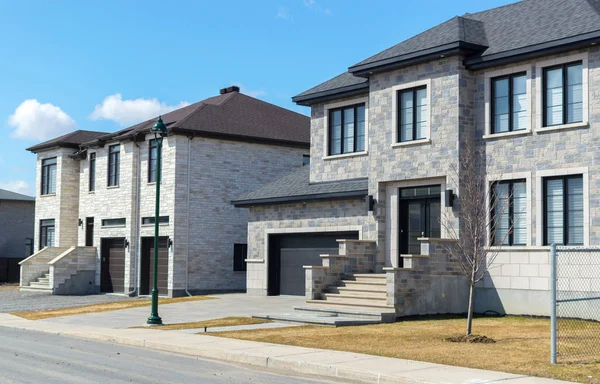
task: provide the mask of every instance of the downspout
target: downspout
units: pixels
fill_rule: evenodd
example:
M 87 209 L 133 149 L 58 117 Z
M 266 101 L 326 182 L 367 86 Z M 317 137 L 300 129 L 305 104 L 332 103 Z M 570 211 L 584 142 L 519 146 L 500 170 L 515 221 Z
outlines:
M 188 291 L 189 285 L 189 281 L 188 277 L 189 273 L 188 269 L 189 265 L 190 243 L 190 200 L 191 184 L 190 186 L 191 178 L 191 143 L 193 139 L 193 136 L 190 136 L 188 142 L 188 148 L 187 181 L 187 185 L 188 189 L 187 194 L 187 213 L 186 224 L 187 236 L 186 259 L 185 275 L 186 279 L 185 292 L 189 297 L 193 295 Z
M 139 284 L 141 269 L 141 258 L 138 257 L 140 244 L 139 227 L 140 223 L 139 222 L 140 201 L 141 167 L 141 149 L 134 137 L 133 141 L 137 148 L 137 154 L 136 187 L 136 204 L 133 216 L 134 224 L 134 234 L 135 238 L 130 242 L 134 244 L 134 255 L 136 267 L 133 290 L 128 292 L 126 296 L 134 296 L 137 290 Z

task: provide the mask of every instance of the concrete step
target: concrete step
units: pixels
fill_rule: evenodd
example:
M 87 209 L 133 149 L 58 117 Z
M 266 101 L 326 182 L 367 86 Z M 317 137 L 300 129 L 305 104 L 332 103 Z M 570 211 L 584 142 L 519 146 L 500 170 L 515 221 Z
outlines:
M 294 307 L 295 312 L 303 313 L 316 314 L 320 316 L 331 316 L 356 318 L 384 322 L 395 322 L 395 313 L 393 307 L 386 307 L 385 309 L 381 309 L 365 307 L 354 307 L 330 305 L 324 305 Z
M 42 277 L 44 278 L 39 278 L 37 281 L 37 282 L 47 284 L 49 284 L 49 277 Z
M 21 288 L 20 286 L 20 291 L 31 292 L 44 292 L 51 293 L 52 291 L 50 287 L 43 288 L 28 286 L 22 286 Z
M 289 314 L 265 315 L 255 315 L 252 317 L 277 321 L 315 325 L 330 326 L 338 327 L 343 326 L 352 326 L 374 324 L 378 324 L 382 321 L 375 319 L 366 319 L 347 317 L 341 317 L 325 315 L 302 313 L 291 313 Z
M 326 293 L 330 293 L 344 295 L 349 295 L 361 297 L 385 299 L 387 295 L 385 288 L 385 286 L 381 290 L 358 289 L 354 287 L 345 287 L 329 286 Z
M 337 283 L 338 287 L 351 287 L 356 289 L 373 290 L 378 290 L 380 289 L 385 290 L 386 285 L 385 281 L 379 281 L 369 282 L 371 281 L 363 282 L 359 282 L 352 280 L 342 280 Z
M 348 275 L 344 277 L 343 281 L 348 282 L 346 281 L 351 281 L 357 283 L 373 283 L 386 284 L 386 274 L 354 274 L 352 275 Z
M 307 300 L 306 303 L 312 305 L 339 306 L 378 309 L 390 311 L 394 310 L 394 306 L 389 306 L 382 300 L 372 299 L 368 300 L 346 299 L 338 299 L 316 300 Z
M 37 288 L 50 288 L 49 283 L 37 282 L 31 282 L 30 285 L 30 287 Z
M 344 302 L 349 301 L 359 303 L 363 302 L 367 302 L 375 304 L 385 304 L 386 300 L 386 296 L 373 297 L 352 293 L 346 293 L 342 294 L 334 293 L 323 293 L 322 295 L 325 300 L 329 301 Z

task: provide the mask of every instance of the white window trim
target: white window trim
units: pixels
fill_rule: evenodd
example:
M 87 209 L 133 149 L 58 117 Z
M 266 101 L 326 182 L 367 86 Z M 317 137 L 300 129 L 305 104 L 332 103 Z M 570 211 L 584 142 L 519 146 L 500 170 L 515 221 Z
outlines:
M 543 179 L 547 177 L 573 175 L 583 175 L 583 196 L 584 216 L 583 220 L 584 230 L 584 239 L 583 237 L 584 246 L 589 246 L 590 230 L 590 218 L 589 195 L 589 172 L 588 167 L 581 167 L 577 168 L 568 168 L 536 171 L 536 213 L 537 231 L 536 246 L 543 246 L 543 236 L 544 232 L 543 223 L 543 209 L 544 205 L 543 186 Z
M 527 241 L 525 247 L 533 246 L 532 245 L 532 209 L 533 205 L 532 182 L 532 176 L 531 172 L 519 172 L 515 173 L 509 173 L 489 175 L 486 176 L 486 196 L 491 196 L 490 191 L 491 184 L 494 182 L 508 181 L 515 180 L 524 179 L 526 183 L 526 190 L 527 202 L 526 206 L 527 210 L 526 214 L 527 232 Z M 489 223 L 491 219 L 490 215 L 491 209 L 491 203 L 488 198 L 486 202 L 487 207 L 486 212 L 486 222 Z M 490 245 L 489 242 L 491 238 L 491 229 L 488 225 L 487 230 L 486 244 Z M 524 247 L 523 245 L 517 245 L 513 246 L 509 245 L 503 245 L 498 248 L 508 248 L 512 250 L 515 247 Z
M 398 197 L 399 189 L 406 188 L 424 186 L 429 186 L 435 184 L 441 185 L 440 202 L 441 219 L 447 219 L 445 214 L 446 210 L 445 200 L 444 196 L 447 184 L 446 178 L 440 178 L 422 179 L 396 182 L 386 185 L 386 220 L 385 224 L 386 238 L 385 252 L 386 258 L 385 266 L 395 268 L 399 267 L 398 263 L 399 245 L 398 230 L 399 216 Z M 445 225 L 441 225 L 440 233 L 440 237 L 443 238 L 447 237 Z
M 431 135 L 431 117 L 432 113 L 431 96 L 432 89 L 431 86 L 431 79 L 426 79 L 424 80 L 415 81 L 397 85 L 392 87 L 392 117 L 391 121 L 392 137 L 392 147 L 396 147 L 414 144 L 423 144 L 430 143 Z M 428 108 L 427 117 L 427 125 L 424 139 L 420 139 L 412 141 L 400 142 L 398 135 L 398 117 L 399 115 L 397 106 L 398 102 L 398 91 L 404 90 L 412 88 L 423 87 L 421 86 L 426 86 L 427 92 L 427 104 Z
M 328 160 L 348 157 L 361 156 L 368 154 L 368 146 L 369 138 L 368 140 L 369 120 L 369 96 L 363 96 L 363 97 L 351 99 L 339 102 L 324 104 L 324 115 L 323 119 L 324 123 L 324 136 L 323 159 Z M 358 104 L 365 103 L 365 136 L 364 151 L 347 153 L 335 155 L 329 155 L 329 124 L 328 119 L 330 110 L 344 107 Z
M 588 52 L 583 52 L 553 59 L 536 62 L 535 66 L 536 70 L 536 128 L 537 133 L 542 133 L 546 131 L 555 130 L 586 127 L 589 126 L 589 98 L 588 75 Z M 543 126 L 543 81 L 542 77 L 544 68 L 576 61 L 582 61 L 582 83 L 583 117 L 582 122 L 552 126 L 545 128 Z
M 485 132 L 484 139 L 501 137 L 506 136 L 523 135 L 530 134 L 534 125 L 534 121 L 532 118 L 533 103 L 532 90 L 532 65 L 522 65 L 498 70 L 486 71 L 484 75 L 484 84 L 485 120 Z M 521 72 L 526 72 L 526 78 L 527 114 L 527 119 L 529 123 L 529 127 L 524 130 L 504 132 L 502 133 L 492 133 L 491 128 L 491 116 L 492 112 L 491 107 L 491 101 L 492 97 L 491 92 L 492 88 L 491 81 L 493 78 L 515 74 Z

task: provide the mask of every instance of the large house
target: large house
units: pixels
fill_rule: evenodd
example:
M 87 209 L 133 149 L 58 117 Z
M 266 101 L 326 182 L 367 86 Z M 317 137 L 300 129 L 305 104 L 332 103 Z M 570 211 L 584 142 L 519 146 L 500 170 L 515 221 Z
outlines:
M 0 189 L 0 282 L 18 282 L 19 278 L 19 269 L 18 262 L 31 255 L 33 251 L 34 223 L 35 197 L 25 195 L 2 189 Z
M 501 236 L 502 226 L 488 238 L 505 238 L 502 250 L 477 290 L 476 311 L 494 310 L 502 313 L 547 315 L 549 311 L 549 244 L 580 246 L 600 245 L 600 101 L 600 0 L 525 0 L 513 4 L 453 18 L 354 65 L 345 72 L 292 98 L 297 104 L 311 107 L 311 165 L 235 199 L 236 207 L 249 207 L 247 293 L 259 295 L 304 294 L 314 313 L 329 307 L 365 308 L 405 315 L 466 311 L 466 281 L 443 247 L 448 226 L 460 228 L 461 188 L 448 176 L 458 166 L 467 144 L 487 152 L 487 180 L 499 194 L 510 190 L 510 205 L 501 221 L 515 224 L 509 236 Z
M 168 136 L 164 139 L 162 155 L 158 287 L 161 295 L 177 296 L 191 293 L 245 290 L 246 268 L 247 210 L 233 207 L 229 201 L 307 163 L 309 144 L 309 118 L 240 93 L 238 86 L 221 89 L 218 95 L 161 116 L 168 129 Z M 77 294 L 99 292 L 110 292 L 138 295 L 149 294 L 151 287 L 157 157 L 157 147 L 150 130 L 156 118 L 113 133 L 76 131 L 27 149 L 37 154 L 37 201 L 35 213 L 35 254 L 21 263 L 21 289 L 45 289 L 57 294 Z

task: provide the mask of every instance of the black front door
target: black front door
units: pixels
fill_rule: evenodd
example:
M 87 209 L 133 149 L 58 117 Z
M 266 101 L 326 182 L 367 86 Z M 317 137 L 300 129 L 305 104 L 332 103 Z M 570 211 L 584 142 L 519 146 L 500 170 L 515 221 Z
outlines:
M 86 219 L 86 232 L 85 245 L 88 246 L 93 246 L 94 226 L 94 219 L 93 217 L 89 217 L 87 218 Z
M 399 248 L 400 254 L 420 254 L 420 242 L 417 238 L 424 237 L 439 238 L 441 235 L 440 227 L 441 205 L 441 190 L 440 186 L 430 186 L 426 187 L 422 187 L 401 189 L 399 195 Z M 399 266 L 402 266 L 402 258 L 400 258 Z

